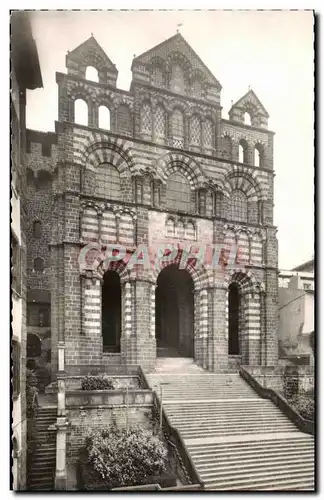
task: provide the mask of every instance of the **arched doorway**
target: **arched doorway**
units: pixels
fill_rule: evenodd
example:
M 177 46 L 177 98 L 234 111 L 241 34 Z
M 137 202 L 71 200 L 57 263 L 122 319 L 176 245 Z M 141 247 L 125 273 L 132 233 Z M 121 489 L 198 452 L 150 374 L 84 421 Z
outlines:
M 121 322 L 121 287 L 119 274 L 115 271 L 110 270 L 105 273 L 102 289 L 102 325 L 103 347 L 103 352 L 112 352 L 116 353 L 120 352 Z
M 39 338 L 36 334 L 28 333 L 27 338 L 27 358 L 30 359 L 34 359 L 41 356 L 42 347 L 41 342 Z
M 157 351 L 157 356 L 171 356 L 194 357 L 194 304 L 193 293 L 194 285 L 190 274 L 185 270 L 179 269 L 177 265 L 173 264 L 163 269 L 160 273 L 157 280 L 156 297 L 156 329 Z
M 240 355 L 239 328 L 240 306 L 240 293 L 238 285 L 235 283 L 231 283 L 229 287 L 228 308 L 228 314 L 229 312 L 228 321 L 228 326 L 229 330 L 228 335 L 228 355 Z

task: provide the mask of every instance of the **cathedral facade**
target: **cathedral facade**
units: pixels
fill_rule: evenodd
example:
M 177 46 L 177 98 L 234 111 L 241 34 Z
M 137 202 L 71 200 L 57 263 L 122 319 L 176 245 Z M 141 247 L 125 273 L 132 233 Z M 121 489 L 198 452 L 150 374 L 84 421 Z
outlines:
M 65 346 L 66 371 L 71 374 L 87 373 L 90 368 L 112 365 L 139 365 L 152 370 L 157 356 L 192 357 L 200 366 L 215 372 L 236 369 L 240 365 L 276 365 L 278 356 L 278 285 L 276 229 L 273 224 L 273 132 L 268 130 L 268 113 L 251 89 L 230 108 L 228 120 L 221 117 L 221 85 L 179 33 L 131 61 L 132 80 L 129 92 L 116 88 L 118 71 L 93 36 L 66 56 L 67 73 L 55 73 L 58 90 L 58 120 L 55 124 L 55 133 L 28 132 L 28 213 L 31 221 L 28 231 L 28 333 L 38 337 L 43 347 L 47 341 L 53 376 L 57 370 L 57 345 Z M 222 248 L 213 265 L 206 261 L 207 249 Z M 237 249 L 233 264 L 227 258 L 233 248 Z M 203 247 L 205 256 L 199 262 L 198 255 Z M 89 67 L 96 70 L 96 76 L 89 76 Z

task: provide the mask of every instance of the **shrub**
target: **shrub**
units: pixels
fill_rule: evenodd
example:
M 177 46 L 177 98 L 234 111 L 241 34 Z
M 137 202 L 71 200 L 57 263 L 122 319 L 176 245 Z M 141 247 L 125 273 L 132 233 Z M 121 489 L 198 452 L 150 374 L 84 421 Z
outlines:
M 85 446 L 88 462 L 94 474 L 89 474 L 92 483 L 96 475 L 98 484 L 105 484 L 106 489 L 110 489 L 118 487 L 146 484 L 150 483 L 150 478 L 159 476 L 166 471 L 167 457 L 167 449 L 165 445 L 158 437 L 153 435 L 152 432 L 138 428 L 134 428 L 129 431 L 106 427 L 92 430 L 86 437 Z
M 114 385 L 112 379 L 104 375 L 100 375 L 96 376 L 87 375 L 82 379 L 81 386 L 82 390 L 92 391 L 97 390 L 112 390 L 114 389 Z
M 37 377 L 34 371 L 27 369 L 26 374 L 26 393 L 27 413 L 27 417 L 34 417 L 35 413 L 38 406 L 38 402 L 37 397 L 38 393 L 37 384 Z
M 305 394 L 303 395 L 298 395 L 293 397 L 288 400 L 291 405 L 304 419 L 314 421 L 314 410 L 315 412 L 314 398 Z

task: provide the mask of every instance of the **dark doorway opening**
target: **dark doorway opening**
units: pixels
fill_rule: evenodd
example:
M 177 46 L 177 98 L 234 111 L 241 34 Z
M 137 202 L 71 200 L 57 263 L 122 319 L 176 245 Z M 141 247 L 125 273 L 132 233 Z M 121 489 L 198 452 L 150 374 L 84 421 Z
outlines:
M 240 306 L 240 302 L 239 289 L 236 283 L 232 283 L 229 287 L 229 302 L 228 306 L 229 310 L 229 321 L 228 328 L 229 326 L 228 339 L 228 351 L 229 355 L 240 355 L 239 340 L 239 322 Z
M 108 270 L 105 274 L 102 289 L 102 325 L 103 347 L 103 352 L 109 352 L 120 353 L 121 322 L 121 287 L 119 274 L 115 271 Z
M 157 356 L 174 356 L 193 357 L 194 351 L 194 342 L 193 338 L 194 324 L 194 308 L 193 291 L 194 287 L 192 279 L 187 271 L 179 269 L 177 265 L 173 264 L 163 269 L 159 275 L 157 280 L 156 297 L 156 329 L 157 351 Z

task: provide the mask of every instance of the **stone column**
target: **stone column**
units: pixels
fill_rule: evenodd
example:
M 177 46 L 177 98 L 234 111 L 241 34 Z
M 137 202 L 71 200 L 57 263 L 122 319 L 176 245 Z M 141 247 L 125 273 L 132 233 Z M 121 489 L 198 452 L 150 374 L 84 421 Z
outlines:
M 261 325 L 260 332 L 260 362 L 262 366 L 267 364 L 266 363 L 266 321 L 265 323 L 266 317 L 266 311 L 265 309 L 266 305 L 265 299 L 265 295 L 264 291 L 260 291 L 260 327 Z
M 93 339 L 97 339 L 101 338 L 101 283 L 99 278 L 93 278 L 83 277 L 82 296 L 82 332 L 85 336 Z
M 134 347 L 136 339 L 136 333 L 133 321 L 134 316 L 133 311 L 134 300 L 133 295 L 134 283 L 129 281 L 122 285 L 122 322 L 121 345 L 121 352 L 123 363 L 128 364 L 136 364 L 135 349 Z
M 207 346 L 208 340 L 208 293 L 206 289 L 200 290 L 200 318 L 199 322 L 200 326 L 201 348 L 202 352 L 201 353 L 201 359 L 203 368 L 206 369 L 208 363 L 207 358 L 208 360 Z
M 213 308 L 213 372 L 222 372 L 228 368 L 228 288 L 220 284 L 214 287 Z
M 150 307 L 150 336 L 155 339 L 155 295 L 156 285 L 152 283 L 151 288 Z
M 56 447 L 56 461 L 55 480 L 55 484 L 54 486 L 55 490 L 67 490 L 67 481 L 66 458 L 66 437 L 68 426 L 68 422 L 65 417 L 58 417 L 56 425 L 57 432 Z
M 189 123 L 190 117 L 186 115 L 184 115 L 184 149 L 188 150 L 189 144 Z
M 249 365 L 260 365 L 260 347 L 261 329 L 260 306 L 260 294 L 255 292 L 246 294 L 246 312 L 245 316 L 246 320 L 246 331 L 247 353 L 247 360 Z
M 58 388 L 58 408 L 57 421 L 55 427 L 57 432 L 56 437 L 56 459 L 55 482 L 55 490 L 66 490 L 67 477 L 66 464 L 66 435 L 68 426 L 68 422 L 66 418 L 65 399 L 65 347 L 64 342 L 58 342 L 58 372 L 57 376 Z

